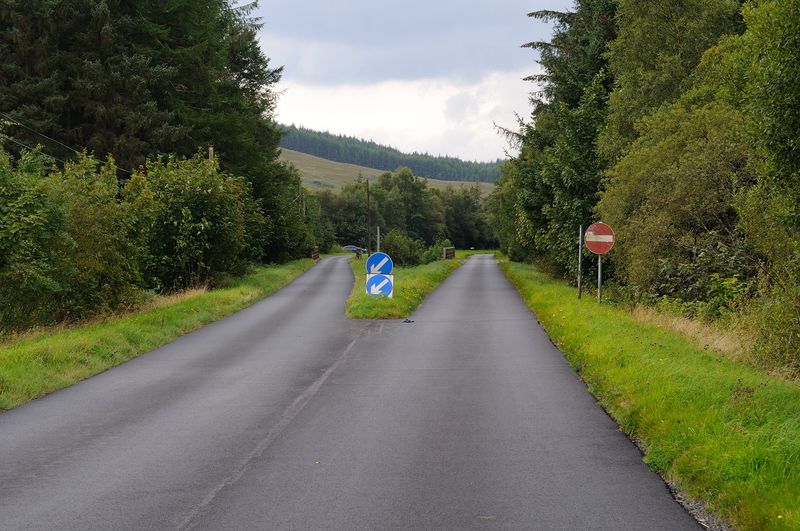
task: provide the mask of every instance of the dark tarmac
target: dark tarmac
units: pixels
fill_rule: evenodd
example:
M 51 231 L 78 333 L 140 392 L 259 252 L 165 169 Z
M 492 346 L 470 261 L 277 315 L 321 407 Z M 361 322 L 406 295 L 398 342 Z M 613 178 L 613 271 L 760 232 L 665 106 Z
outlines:
M 698 525 L 674 499 L 661 479 L 644 464 L 638 450 L 599 407 L 498 268 L 492 256 L 474 256 L 439 287 L 407 322 L 348 321 L 342 312 L 354 278 L 344 257 L 328 258 L 282 290 L 254 306 L 109 371 L 0 416 L 0 529 L 121 530 L 178 529 L 599 529 L 664 530 L 699 529 Z

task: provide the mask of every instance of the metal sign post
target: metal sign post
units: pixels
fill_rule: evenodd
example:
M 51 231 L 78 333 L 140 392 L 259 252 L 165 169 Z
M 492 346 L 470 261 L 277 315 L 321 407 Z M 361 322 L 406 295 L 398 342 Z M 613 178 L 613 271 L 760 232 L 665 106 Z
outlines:
M 582 261 L 583 239 L 583 230 L 582 225 L 579 228 L 578 253 L 578 276 L 577 281 L 578 295 L 579 300 L 582 294 Z
M 587 228 L 584 239 L 587 248 L 593 253 L 598 254 L 598 303 L 602 302 L 602 256 L 607 253 L 613 248 L 615 241 L 615 235 L 613 229 L 605 223 L 599 222 L 593 224 Z
M 600 253 L 598 256 L 598 303 L 601 303 L 602 299 L 602 256 Z

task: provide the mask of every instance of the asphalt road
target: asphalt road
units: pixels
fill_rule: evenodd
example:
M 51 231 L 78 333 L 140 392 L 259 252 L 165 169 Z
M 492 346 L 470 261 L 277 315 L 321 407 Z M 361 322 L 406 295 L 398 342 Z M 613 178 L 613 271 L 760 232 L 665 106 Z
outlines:
M 450 276 L 411 319 L 414 323 L 346 321 L 342 308 L 354 280 L 344 258 L 327 259 L 281 291 L 250 308 L 119 367 L 0 416 L 0 529 L 487 529 L 698 529 L 698 525 L 671 497 L 664 483 L 643 464 L 640 453 L 597 405 L 489 256 L 477 256 Z

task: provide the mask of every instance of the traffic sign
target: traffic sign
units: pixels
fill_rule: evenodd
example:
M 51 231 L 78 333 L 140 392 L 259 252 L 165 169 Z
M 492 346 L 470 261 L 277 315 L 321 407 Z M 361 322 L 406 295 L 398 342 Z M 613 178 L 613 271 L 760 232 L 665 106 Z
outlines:
M 388 275 L 392 273 L 393 267 L 393 260 L 385 253 L 378 252 L 369 256 L 366 262 L 366 272 L 369 274 L 375 274 Z
M 587 228 L 584 239 L 587 248 L 593 253 L 601 255 L 608 253 L 614 245 L 615 241 L 615 235 L 610 226 L 602 222 L 598 222 L 591 225 Z
M 366 294 L 373 296 L 385 296 L 389 298 L 393 298 L 393 275 L 373 274 L 368 274 L 366 282 Z

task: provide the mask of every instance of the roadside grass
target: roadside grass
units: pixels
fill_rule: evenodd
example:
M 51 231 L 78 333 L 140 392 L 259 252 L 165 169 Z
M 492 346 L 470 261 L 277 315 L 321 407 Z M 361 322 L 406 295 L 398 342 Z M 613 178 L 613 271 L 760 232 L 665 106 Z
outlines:
M 641 323 L 653 325 L 680 333 L 703 348 L 708 349 L 721 353 L 733 360 L 747 363 L 752 366 L 753 334 L 740 319 L 717 322 L 711 322 L 696 318 L 688 318 L 681 314 L 674 313 L 642 304 L 637 304 L 631 307 L 632 315 Z
M 365 269 L 366 257 L 359 260 L 354 258 L 349 261 L 355 277 L 354 287 L 346 304 L 346 316 L 351 319 L 383 319 L 404 318 L 411 314 L 434 289 L 453 271 L 463 264 L 462 260 L 439 260 L 428 264 L 412 267 L 395 267 L 393 272 L 394 276 L 394 291 L 392 299 L 381 297 L 374 297 L 367 295 L 365 290 L 366 274 Z
M 587 384 L 591 392 L 627 434 L 643 447 L 646 462 L 684 495 L 703 502 L 712 514 L 742 529 L 800 529 L 800 385 L 769 375 L 737 362 L 673 330 L 642 322 L 643 317 L 623 308 L 600 305 L 590 297 L 578 300 L 574 289 L 549 277 L 528 265 L 505 262 L 500 265 L 553 340 Z
M 0 411 L 7 410 L 56 390 L 66 387 L 154 349 L 205 325 L 234 313 L 275 292 L 315 264 L 310 258 L 279 265 L 259 267 L 246 276 L 230 280 L 226 285 L 212 291 L 194 290 L 185 294 L 156 298 L 143 310 L 93 323 L 73 327 L 38 331 L 0 344 Z

